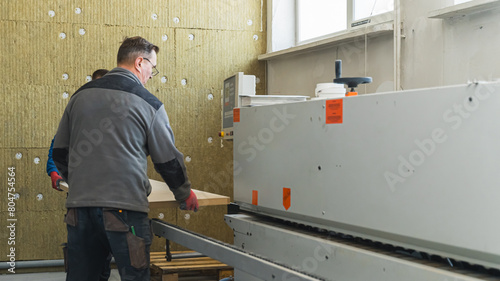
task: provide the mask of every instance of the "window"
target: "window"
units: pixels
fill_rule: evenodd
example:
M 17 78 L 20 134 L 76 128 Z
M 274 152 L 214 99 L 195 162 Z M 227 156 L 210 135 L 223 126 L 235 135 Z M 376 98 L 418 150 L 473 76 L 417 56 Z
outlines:
M 358 20 L 389 12 L 394 10 L 394 0 L 354 0 L 354 20 Z
M 347 29 L 347 5 L 346 1 L 316 0 L 297 0 L 297 41 L 300 42 L 330 34 Z
M 307 43 L 325 38 L 331 36 L 336 33 L 349 30 L 355 27 L 377 22 L 374 17 L 379 16 L 378 22 L 392 20 L 392 12 L 394 9 L 394 0 L 296 0 L 296 45 Z M 380 16 L 385 15 L 385 17 Z

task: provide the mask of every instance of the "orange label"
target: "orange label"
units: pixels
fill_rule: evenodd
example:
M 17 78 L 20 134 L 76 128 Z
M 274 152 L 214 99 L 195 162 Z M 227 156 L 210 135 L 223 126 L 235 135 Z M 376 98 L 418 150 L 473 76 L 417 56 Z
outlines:
M 234 108 L 233 111 L 233 122 L 240 122 L 240 108 Z
M 286 210 L 288 210 L 290 208 L 291 204 L 291 189 L 289 188 L 283 188 L 283 205 Z
M 343 99 L 337 99 L 333 100 L 326 100 L 326 124 L 339 124 L 343 123 Z
M 258 205 L 258 191 L 254 190 L 252 192 L 252 204 L 254 205 Z

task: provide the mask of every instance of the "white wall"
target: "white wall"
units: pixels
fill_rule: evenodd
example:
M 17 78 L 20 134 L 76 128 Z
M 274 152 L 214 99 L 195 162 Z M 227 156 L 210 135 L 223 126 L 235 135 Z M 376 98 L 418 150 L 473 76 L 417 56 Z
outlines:
M 447 21 L 443 22 L 444 37 L 444 50 L 443 79 L 445 84 L 451 84 L 462 83 L 463 81 L 476 79 L 481 80 L 494 80 L 500 78 L 500 9 L 475 14 L 452 21 Z
M 401 41 L 401 89 L 409 89 L 431 87 L 465 83 L 469 80 L 497 80 L 500 76 L 500 8 L 449 20 L 433 19 L 427 17 L 429 12 L 452 4 L 451 0 L 401 0 L 401 17 L 403 24 L 402 34 L 406 37 Z M 332 46 L 322 50 L 280 59 L 269 60 L 267 75 L 268 94 L 288 94 L 313 95 L 316 83 L 331 82 L 335 76 L 334 65 L 335 59 L 343 59 L 343 77 L 373 76 L 373 83 L 358 88 L 359 94 L 388 91 L 393 90 L 394 70 L 394 44 L 392 34 L 379 37 L 367 38 L 366 45 L 364 38 L 348 44 Z

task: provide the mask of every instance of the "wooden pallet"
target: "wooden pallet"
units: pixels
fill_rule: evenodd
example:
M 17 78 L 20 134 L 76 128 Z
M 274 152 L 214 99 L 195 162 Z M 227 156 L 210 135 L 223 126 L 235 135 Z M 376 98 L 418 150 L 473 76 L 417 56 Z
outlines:
M 213 259 L 206 257 L 194 258 L 174 259 L 170 262 L 166 261 L 165 252 L 152 252 L 150 255 L 151 280 L 158 281 L 169 281 L 192 280 L 218 280 L 234 275 L 232 267 Z M 185 253 L 190 253 L 186 251 L 173 251 L 172 254 Z

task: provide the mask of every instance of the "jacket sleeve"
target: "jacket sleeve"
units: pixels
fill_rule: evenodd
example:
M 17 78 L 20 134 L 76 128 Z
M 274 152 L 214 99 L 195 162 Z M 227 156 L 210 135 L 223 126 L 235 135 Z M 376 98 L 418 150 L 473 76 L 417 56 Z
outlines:
M 167 114 L 163 104 L 155 114 L 148 136 L 148 149 L 156 171 L 160 174 L 163 179 L 173 193 L 177 201 L 181 202 L 185 200 L 189 197 L 191 189 L 191 184 L 187 176 L 186 169 L 183 158 L 183 154 L 179 152 L 175 146 L 174 136 L 170 126 Z
M 68 182 L 69 143 L 69 133 L 70 135 L 69 126 L 69 116 L 68 109 L 67 107 L 61 120 L 55 137 L 54 137 L 52 153 L 52 158 L 59 173 L 62 178 L 67 182 Z
M 52 157 L 53 146 L 55 137 L 54 137 L 51 142 L 50 148 L 49 149 L 48 158 L 46 166 L 46 171 L 49 176 L 50 176 L 51 172 L 58 172 L 58 171 Z

